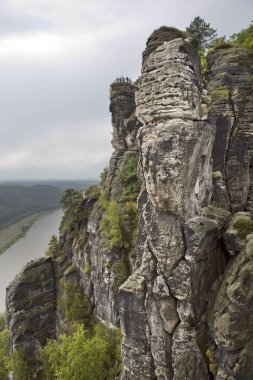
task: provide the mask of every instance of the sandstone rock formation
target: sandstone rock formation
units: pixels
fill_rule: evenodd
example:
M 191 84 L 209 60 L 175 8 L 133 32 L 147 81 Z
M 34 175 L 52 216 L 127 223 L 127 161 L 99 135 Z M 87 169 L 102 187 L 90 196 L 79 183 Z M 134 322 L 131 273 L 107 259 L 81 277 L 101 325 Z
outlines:
M 112 83 L 110 90 L 114 151 L 107 171 L 103 173 L 100 185 L 88 191 L 78 210 L 78 215 L 61 234 L 61 254 L 29 264 L 11 285 L 6 296 L 12 350 L 28 346 L 30 354 L 36 353 L 44 343 L 40 333 L 45 327 L 35 322 L 37 333 L 24 323 L 26 314 L 32 319 L 35 311 L 41 315 L 40 321 L 48 323 L 47 337 L 57 336 L 68 328 L 66 302 L 72 290 L 79 294 L 78 303 L 82 305 L 82 318 L 87 321 L 91 315 L 114 326 L 121 326 L 123 335 L 122 348 L 124 368 L 121 379 L 194 380 L 248 380 L 253 378 L 253 328 L 250 318 L 253 306 L 252 273 L 253 227 L 252 214 L 252 159 L 253 129 L 252 58 L 244 49 L 231 47 L 216 50 L 210 54 L 208 61 L 208 82 L 206 86 L 201 74 L 200 64 L 194 42 L 176 29 L 163 27 L 150 35 L 143 56 L 143 70 L 137 86 L 126 82 Z M 31 294 L 30 302 L 20 301 L 18 295 L 24 291 Z M 45 273 L 45 286 L 40 286 L 40 276 Z M 36 268 L 31 278 L 29 268 Z M 138 226 L 136 203 L 138 195 Z M 139 184 L 136 176 L 137 161 Z

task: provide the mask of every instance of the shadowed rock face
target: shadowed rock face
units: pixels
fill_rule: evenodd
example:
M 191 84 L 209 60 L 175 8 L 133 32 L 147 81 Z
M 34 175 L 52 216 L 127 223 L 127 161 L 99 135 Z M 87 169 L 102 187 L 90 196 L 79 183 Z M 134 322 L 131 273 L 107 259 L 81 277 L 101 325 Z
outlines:
M 55 338 L 55 314 L 56 298 L 53 271 L 51 258 L 43 258 L 32 261 L 26 265 L 21 274 L 16 277 L 7 289 L 7 294 L 6 303 L 8 318 L 11 347 L 11 352 L 16 351 L 22 348 L 30 355 L 34 355 L 38 353 L 42 347 L 46 344 L 47 340 Z
M 252 86 L 253 64 L 252 56 L 249 55 L 245 49 L 237 47 L 231 47 L 224 49 L 219 49 L 215 51 L 208 56 L 208 89 L 212 99 L 212 103 L 216 119 L 216 136 L 213 148 L 213 171 L 222 173 L 219 178 L 215 177 L 216 187 L 214 194 L 214 199 L 215 203 L 234 212 L 243 211 L 246 207 L 252 211 L 252 179 L 249 178 L 249 171 L 252 164 L 251 160 L 253 149 L 253 137 L 252 133 L 253 123 L 253 111 L 252 107 L 253 101 Z

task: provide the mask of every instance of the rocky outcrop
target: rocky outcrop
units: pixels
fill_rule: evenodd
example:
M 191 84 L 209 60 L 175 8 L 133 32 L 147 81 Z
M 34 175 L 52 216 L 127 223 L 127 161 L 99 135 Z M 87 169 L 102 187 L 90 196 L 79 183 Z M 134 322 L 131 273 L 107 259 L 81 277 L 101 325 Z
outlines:
M 253 323 L 251 318 L 253 307 L 253 269 L 252 265 L 253 249 L 253 222 L 249 213 L 240 213 L 233 218 L 228 232 L 230 236 L 233 230 L 233 235 L 237 237 L 234 241 L 234 245 L 229 239 L 229 250 L 232 255 L 236 255 L 229 264 L 225 272 L 222 280 L 213 295 L 212 300 L 209 305 L 208 316 L 208 322 L 213 342 L 214 358 L 216 379 L 239 379 L 248 380 L 252 378 L 253 370 L 253 346 L 252 342 L 253 332 Z M 238 239 L 240 242 L 240 249 L 238 252 Z
M 23 270 L 14 280 L 7 289 L 6 305 L 7 309 L 11 349 L 12 353 L 21 349 L 29 355 L 36 355 L 49 339 L 55 338 L 55 317 L 56 297 L 52 262 L 51 258 L 42 258 L 37 260 L 32 261 L 25 266 Z
M 148 40 L 143 56 L 143 70 L 137 86 L 127 82 L 114 82 L 110 88 L 110 109 L 112 117 L 114 151 L 108 168 L 102 173 L 100 185 L 89 189 L 62 231 L 60 249 L 53 257 L 30 263 L 9 287 L 7 297 L 11 344 L 13 350 L 24 348 L 33 355 L 39 351 L 47 337 L 59 336 L 62 331 L 67 332 L 73 309 L 87 326 L 93 313 L 98 320 L 109 322 L 113 326 L 121 325 L 123 337 L 122 350 L 124 365 L 122 379 L 157 380 L 250 380 L 253 375 L 253 327 L 249 317 L 253 307 L 252 274 L 253 241 L 251 157 L 253 140 L 252 109 L 252 58 L 244 49 L 231 47 L 215 50 L 208 57 L 208 91 L 201 74 L 200 64 L 194 42 L 185 38 L 183 33 L 173 28 L 162 27 L 154 32 Z
M 137 142 L 137 132 L 141 124 L 135 116 L 135 93 L 138 87 L 127 82 L 114 82 L 110 88 L 110 110 L 112 114 L 113 137 L 112 144 L 115 150 L 112 155 L 109 166 L 103 176 L 98 195 L 87 196 L 83 203 L 82 213 L 85 217 L 74 239 L 70 240 L 68 233 L 63 240 L 64 249 L 70 246 L 72 260 L 80 274 L 83 288 L 92 305 L 98 319 L 109 322 L 115 326 L 119 324 L 118 297 L 118 289 L 121 284 L 128 276 L 135 259 L 133 249 L 132 237 L 135 228 L 133 218 L 137 218 L 133 201 L 139 193 L 139 187 L 136 176 L 136 170 L 139 154 L 139 150 Z M 108 218 L 108 214 L 113 207 L 115 216 L 121 225 L 119 233 L 127 235 L 122 240 L 111 244 L 110 226 L 106 226 L 106 223 L 113 224 Z M 128 171 L 133 170 L 130 177 Z M 104 234 L 101 225 L 105 228 Z
M 252 179 L 249 175 L 251 172 L 253 145 L 253 138 L 252 134 L 253 122 L 253 115 L 252 106 L 253 102 L 252 85 L 253 65 L 252 58 L 245 49 L 238 47 L 226 47 L 228 48 L 218 49 L 208 55 L 208 89 L 212 99 L 212 104 L 216 119 L 216 136 L 213 148 L 214 194 L 214 203 L 233 212 L 244 211 L 246 206 L 248 210 L 253 211 L 252 206 Z
M 207 112 L 208 97 L 203 83 L 197 54 L 191 40 L 175 39 L 160 46 L 148 58 L 144 66 L 136 97 L 137 107 L 136 114 L 144 125 L 139 131 L 140 149 L 140 170 L 142 190 L 139 200 L 139 213 L 144 231 L 142 244 L 138 248 L 140 266 L 121 287 L 121 321 L 123 332 L 123 352 L 125 359 L 127 379 L 135 377 L 142 379 L 152 378 L 163 379 L 172 379 L 174 371 L 178 368 L 177 363 L 173 361 L 172 350 L 176 350 L 178 359 L 182 360 L 184 353 L 175 348 L 178 342 L 174 334 L 182 335 L 177 325 L 185 319 L 182 308 L 177 308 L 177 295 L 181 300 L 180 293 L 191 279 L 190 275 L 191 269 L 189 264 L 183 260 L 186 253 L 186 240 L 184 232 L 184 224 L 187 219 L 198 214 L 203 206 L 208 206 L 211 194 L 211 154 L 215 131 Z M 177 278 L 186 278 L 181 289 L 177 289 Z M 133 324 L 129 328 L 129 321 L 137 320 L 142 319 L 138 324 Z M 184 330 L 185 342 L 189 339 L 189 331 Z M 138 304 L 138 309 L 133 306 Z

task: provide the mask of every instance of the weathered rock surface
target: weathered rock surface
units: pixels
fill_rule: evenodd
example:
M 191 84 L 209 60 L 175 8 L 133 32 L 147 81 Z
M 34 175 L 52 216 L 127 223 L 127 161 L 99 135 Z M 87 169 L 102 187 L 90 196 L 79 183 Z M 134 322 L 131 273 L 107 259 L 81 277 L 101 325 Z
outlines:
M 121 325 L 123 335 L 122 350 L 124 362 L 124 379 L 155 380 L 251 380 L 253 376 L 253 327 L 251 319 L 253 304 L 253 225 L 252 214 L 253 132 L 252 57 L 242 48 L 219 49 L 210 54 L 208 64 L 208 93 L 201 74 L 199 61 L 193 40 L 184 38 L 183 33 L 173 28 L 162 27 L 150 35 L 143 56 L 143 71 L 137 87 L 127 82 L 115 82 L 110 88 L 114 151 L 107 172 L 103 172 L 101 185 L 86 196 L 78 210 L 78 217 L 61 237 L 61 253 L 57 256 L 29 263 L 9 287 L 7 297 L 11 344 L 13 350 L 24 348 L 33 355 L 44 345 L 46 337 L 53 337 L 68 329 L 68 315 L 71 311 L 71 295 L 78 294 L 74 299 L 81 308 L 82 319 L 86 321 L 93 312 L 99 320 L 108 322 L 115 326 Z M 115 215 L 122 218 L 117 220 L 121 241 L 111 235 L 110 224 Z M 138 208 L 139 218 L 137 227 L 135 202 L 138 194 Z M 141 193 L 135 172 L 138 159 L 138 175 L 141 187 Z M 108 220 L 108 209 L 111 205 L 113 212 Z M 105 224 L 109 231 L 103 231 Z
M 55 338 L 55 316 L 56 298 L 52 262 L 51 258 L 42 258 L 37 260 L 32 261 L 25 266 L 23 270 L 13 281 L 7 289 L 6 305 L 8 317 L 9 328 L 11 347 L 11 351 L 16 351 L 21 348 L 26 351 L 29 355 L 34 355 L 38 353 L 41 348 L 45 345 L 48 339 Z
M 252 179 L 249 174 L 252 160 L 253 142 L 252 127 L 253 129 L 253 98 L 252 87 L 253 59 L 245 49 L 238 47 L 230 47 L 222 49 L 217 49 L 208 56 L 208 89 L 212 99 L 212 103 L 216 118 L 216 136 L 213 148 L 213 172 L 218 173 L 223 180 L 222 188 L 218 193 L 214 192 L 214 198 L 216 205 L 226 208 L 234 212 L 243 211 L 247 205 L 248 209 L 252 211 Z M 220 199 L 219 193 L 223 193 L 223 200 Z
M 195 49 L 190 41 L 177 38 L 158 47 L 146 60 L 136 96 L 137 107 L 136 114 L 144 125 L 139 132 L 140 149 L 141 153 L 140 170 L 142 186 L 142 193 L 139 199 L 139 211 L 145 235 L 138 252 L 140 267 L 121 287 L 121 322 L 123 330 L 123 352 L 126 368 L 126 377 L 131 379 L 135 377 L 142 379 L 150 378 L 165 379 L 172 379 L 177 367 L 172 356 L 174 332 L 181 319 L 177 307 L 176 296 L 184 298 L 188 287 L 190 267 L 181 261 L 186 253 L 185 239 L 183 228 L 185 220 L 198 214 L 202 207 L 208 204 L 211 193 L 211 153 L 215 130 L 209 119 L 207 112 L 208 97 L 201 77 L 199 63 Z M 181 290 L 169 281 L 176 266 L 177 278 L 185 278 L 186 282 Z M 132 333 L 136 340 L 130 340 L 127 331 L 127 322 L 138 318 L 138 314 L 142 315 L 138 325 L 132 325 Z M 144 285 L 136 291 L 136 276 Z M 177 352 L 180 361 L 186 352 Z M 136 302 L 139 306 L 138 310 L 131 308 Z M 148 375 L 143 371 L 149 367 Z M 146 343 L 139 344 L 144 338 Z
M 210 303 L 208 314 L 208 322 L 212 338 L 216 346 L 215 351 L 216 379 L 251 379 L 253 372 L 253 324 L 251 316 L 253 311 L 253 268 L 252 264 L 253 250 L 253 234 L 247 236 L 247 240 L 245 239 L 246 248 L 242 248 L 241 251 L 228 266 L 224 275 L 222 281 L 213 297 L 213 303 Z M 252 226 L 250 231 L 253 232 Z

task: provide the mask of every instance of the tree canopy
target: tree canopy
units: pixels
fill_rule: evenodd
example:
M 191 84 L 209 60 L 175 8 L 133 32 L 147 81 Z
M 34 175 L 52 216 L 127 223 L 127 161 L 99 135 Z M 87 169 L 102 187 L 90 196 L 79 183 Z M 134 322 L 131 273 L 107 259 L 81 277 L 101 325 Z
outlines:
M 204 50 L 208 49 L 215 41 L 217 37 L 217 30 L 210 27 L 210 23 L 206 23 L 205 20 L 198 16 L 194 18 L 194 19 L 186 29 L 186 33 L 193 38 L 198 42 L 198 48 L 203 51 Z

